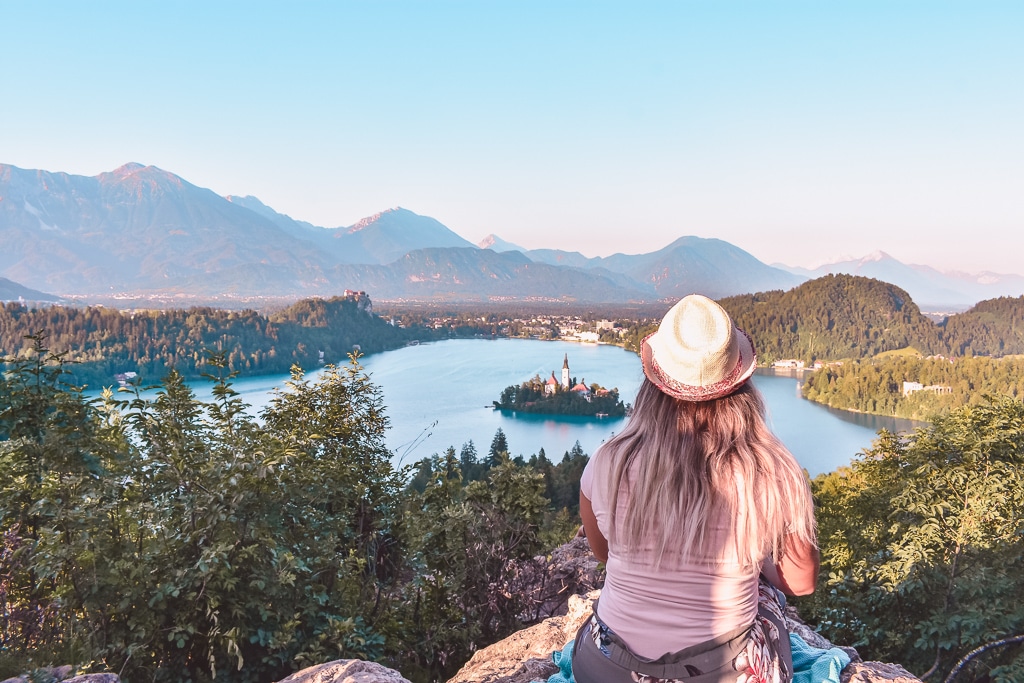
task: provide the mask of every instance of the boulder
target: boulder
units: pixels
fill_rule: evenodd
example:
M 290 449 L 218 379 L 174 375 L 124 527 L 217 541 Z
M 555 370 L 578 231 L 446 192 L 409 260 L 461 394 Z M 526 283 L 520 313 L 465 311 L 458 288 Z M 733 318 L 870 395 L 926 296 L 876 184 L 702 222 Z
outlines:
M 530 613 L 521 615 L 524 622 L 533 623 L 547 618 L 566 614 L 571 596 L 584 595 L 603 586 L 605 573 L 591 551 L 586 538 L 578 537 L 554 549 L 549 556 L 537 556 L 521 568 L 524 589 L 529 593 Z
M 549 618 L 542 622 L 514 634 L 505 639 L 478 651 L 448 683 L 528 683 L 543 681 L 558 671 L 551 658 L 551 653 L 560 650 L 571 640 L 590 616 L 593 604 L 601 592 L 594 590 L 585 595 L 575 595 L 568 598 L 566 614 Z M 919 679 L 898 665 L 876 662 L 863 662 L 854 648 L 838 646 L 851 656 L 851 663 L 842 672 L 841 683 L 920 683 Z M 809 645 L 826 650 L 834 645 L 803 622 L 792 607 L 786 607 L 786 621 L 790 631 L 799 634 Z
M 843 670 L 841 677 L 841 683 L 881 683 L 885 682 L 898 683 L 920 683 L 920 679 L 906 670 L 901 665 L 877 662 L 853 662 Z
M 45 667 L 35 674 L 35 680 L 46 680 L 47 675 L 51 681 L 62 683 L 120 683 L 119 675 L 112 673 L 96 673 L 73 676 L 75 669 L 70 664 L 56 667 Z M 31 679 L 28 673 L 21 676 L 7 679 L 0 683 L 28 683 Z M 44 676 L 39 676 L 40 671 Z
M 290 675 L 278 683 L 411 683 L 398 672 L 377 663 L 354 659 L 342 659 L 306 668 Z
M 563 615 L 549 618 L 542 622 L 514 634 L 505 639 L 476 652 L 469 661 L 448 683 L 527 683 L 544 680 L 558 671 L 551 658 L 552 652 L 563 648 L 590 616 L 593 604 L 600 592 L 595 590 L 584 596 L 574 595 L 567 598 L 567 612 Z

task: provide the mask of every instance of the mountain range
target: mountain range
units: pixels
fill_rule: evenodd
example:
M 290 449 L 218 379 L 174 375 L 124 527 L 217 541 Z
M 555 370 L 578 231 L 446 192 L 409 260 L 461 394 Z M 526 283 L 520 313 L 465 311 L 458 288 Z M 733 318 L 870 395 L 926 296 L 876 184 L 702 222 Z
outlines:
M 48 302 L 51 303 L 60 303 L 60 298 L 37 290 L 31 289 L 5 278 L 0 277 L 0 301 Z
M 948 312 L 964 310 L 979 301 L 1004 296 L 1018 296 L 1024 293 L 1024 276 L 990 273 L 971 274 L 960 272 L 941 272 L 929 266 L 905 264 L 882 251 L 877 251 L 861 259 L 843 261 L 824 265 L 814 269 L 806 269 L 774 264 L 794 274 L 813 279 L 829 274 L 859 275 L 894 284 L 908 292 L 923 310 Z
M 289 298 L 336 295 L 347 289 L 368 291 L 377 300 L 454 301 L 552 301 L 606 303 L 658 301 L 697 292 L 716 298 L 758 291 L 790 289 L 816 273 L 767 265 L 741 249 L 722 240 L 685 236 L 652 253 L 589 258 L 577 252 L 524 249 L 493 234 L 476 246 L 432 218 L 401 208 L 388 209 L 349 226 L 325 228 L 281 214 L 252 196 L 221 196 L 156 167 L 132 163 L 92 177 L 0 165 L 0 275 L 35 291 L 45 301 L 45 292 L 86 301 L 169 297 L 192 302 L 222 302 L 228 299 Z M 954 308 L 978 300 L 989 285 L 979 281 L 972 284 L 885 257 L 871 263 L 889 267 L 875 276 L 864 263 L 856 273 L 893 281 L 924 303 L 940 302 Z M 1016 287 L 1024 278 L 988 277 L 994 287 Z M 935 297 L 919 295 L 917 285 L 935 290 Z M 0 287 L 0 298 L 27 298 L 23 293 L 7 296 Z M 912 273 L 919 284 L 906 283 Z

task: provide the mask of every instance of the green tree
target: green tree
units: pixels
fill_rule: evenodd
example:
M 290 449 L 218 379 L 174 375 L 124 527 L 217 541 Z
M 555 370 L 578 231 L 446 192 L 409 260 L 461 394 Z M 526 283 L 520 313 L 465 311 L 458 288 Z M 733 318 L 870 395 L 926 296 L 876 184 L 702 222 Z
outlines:
M 344 656 L 383 657 L 386 636 L 395 635 L 390 602 L 401 564 L 399 495 L 402 477 L 393 471 L 382 439 L 386 427 L 379 392 L 355 365 L 343 370 L 329 367 L 315 383 L 306 382 L 299 371 L 264 414 L 265 428 L 252 418 L 229 385 L 223 356 L 212 359 L 220 377 L 211 403 L 198 402 L 179 374 L 170 374 L 155 398 L 89 404 L 77 391 L 49 383 L 45 362 L 6 376 L 0 428 L 8 438 L 0 443 L 0 506 L 6 532 L 0 574 L 5 599 L 22 621 L 3 631 L 20 653 L 80 649 L 82 659 L 132 678 L 160 681 L 263 680 L 279 678 L 303 665 Z M 25 608 L 35 608 L 35 621 L 23 619 Z
M 509 458 L 503 432 L 496 434 L 496 465 L 480 462 L 470 441 L 458 455 L 453 446 L 421 463 L 422 492 L 406 487 L 411 471 L 394 469 L 383 439 L 388 425 L 380 393 L 355 362 L 344 368 L 329 366 L 313 381 L 295 367 L 290 381 L 257 420 L 231 387 L 230 351 L 207 357 L 215 382 L 212 401 L 198 401 L 180 373 L 170 372 L 152 398 L 134 389 L 87 402 L 78 388 L 62 383 L 61 361 L 37 338 L 32 353 L 23 353 L 0 379 L 0 585 L 2 674 L 17 674 L 33 665 L 73 662 L 155 682 L 259 681 L 280 679 L 300 667 L 341 657 L 400 660 L 419 681 L 447 678 L 475 650 L 520 628 L 546 578 L 535 559 L 545 539 L 562 538 L 575 522 L 567 511 L 552 514 L 543 473 Z M 478 481 L 464 481 L 463 463 L 479 470 Z M 567 462 L 576 463 L 583 453 L 576 447 Z
M 577 440 L 572 449 L 565 452 L 561 461 L 551 472 L 549 495 L 553 506 L 556 510 L 567 509 L 573 516 L 578 516 L 579 510 L 580 478 L 589 458 L 584 452 L 579 442 Z
M 410 525 L 416 572 L 406 591 L 404 622 L 412 626 L 413 634 L 402 657 L 405 662 L 418 664 L 425 679 L 442 681 L 450 676 L 475 648 L 515 632 L 522 624 L 520 616 L 530 607 L 531 583 L 538 575 L 524 570 L 540 549 L 540 527 L 548 502 L 543 496 L 544 480 L 529 467 L 519 467 L 505 455 L 489 472 L 488 479 L 462 486 L 453 449 L 449 449 L 444 456 L 435 460 L 431 482 L 416 500 Z
M 1024 632 L 1024 580 L 1017 569 L 1024 557 L 1024 403 L 1003 398 L 991 404 L 961 408 L 905 439 L 884 432 L 874 448 L 852 464 L 851 469 L 818 478 L 813 484 L 818 508 L 824 584 L 809 604 L 816 620 L 834 640 L 856 644 L 868 657 L 900 662 L 923 674 L 949 671 L 957 660 L 973 648 Z M 1000 681 L 1016 680 L 1022 665 L 1020 646 L 996 649 L 973 664 Z
M 118 446 L 76 386 L 67 384 L 62 356 L 51 354 L 41 333 L 30 336 L 31 352 L 10 360 L 10 370 L 0 377 L 0 529 L 4 530 L 0 552 L 0 653 L 21 652 L 19 661 L 87 648 L 75 614 L 62 611 L 65 601 L 73 601 L 87 585 L 71 583 L 61 566 L 61 559 L 77 560 L 93 528 L 104 529 L 111 507 L 104 497 L 103 477 L 106 465 L 115 458 Z M 7 670 L 0 675 L 21 673 Z
M 509 445 L 505 434 L 500 426 L 496 431 L 491 443 L 488 454 L 489 456 L 489 466 L 494 467 L 501 463 L 503 456 L 507 457 L 509 454 Z
M 489 466 L 489 462 L 480 462 L 474 442 L 471 440 L 463 444 L 460 451 L 460 468 L 465 482 L 476 481 L 484 478 Z

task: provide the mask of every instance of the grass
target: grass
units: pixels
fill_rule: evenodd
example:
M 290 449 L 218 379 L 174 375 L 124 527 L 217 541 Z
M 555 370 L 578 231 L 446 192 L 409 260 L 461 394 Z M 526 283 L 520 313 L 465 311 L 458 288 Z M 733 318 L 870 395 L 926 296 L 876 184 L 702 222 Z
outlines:
M 901 357 L 912 357 L 921 358 L 924 354 L 912 347 L 905 347 L 905 348 L 886 351 L 875 355 L 873 358 L 877 360 L 884 360 L 888 358 Z

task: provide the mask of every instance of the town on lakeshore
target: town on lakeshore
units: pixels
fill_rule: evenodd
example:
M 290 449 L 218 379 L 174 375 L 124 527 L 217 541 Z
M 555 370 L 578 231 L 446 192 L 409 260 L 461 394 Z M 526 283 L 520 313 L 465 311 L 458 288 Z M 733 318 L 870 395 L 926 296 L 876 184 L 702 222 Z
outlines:
M 69 379 L 92 388 L 157 382 L 173 369 L 189 381 L 210 374 L 209 362 L 221 363 L 223 373 L 244 376 L 286 373 L 294 366 L 308 370 L 345 360 L 351 354 L 368 355 L 408 345 L 451 339 L 531 339 L 614 345 L 636 354 L 644 337 L 654 331 L 669 304 L 607 305 L 507 302 L 452 305 L 446 302 L 373 301 L 364 290 L 345 290 L 341 297 L 303 299 L 283 308 L 228 310 L 207 307 L 121 310 L 101 306 L 7 303 L 0 313 L 0 351 L 12 358 L 28 353 L 38 330 L 46 331 L 43 347 L 62 356 Z M 803 397 L 842 410 L 921 420 L 982 400 L 984 395 L 1024 395 L 1024 370 L 1019 369 L 1024 342 L 1016 332 L 1024 317 L 1024 297 L 993 299 L 937 322 L 923 315 L 902 290 L 882 281 L 850 275 L 829 275 L 804 283 L 793 289 L 722 298 L 721 303 L 756 342 L 759 366 L 781 373 L 796 373 L 802 380 Z M 596 389 L 585 381 L 557 382 L 541 377 L 529 389 L 541 384 L 537 398 L 523 393 L 515 403 L 499 400 L 502 409 L 578 415 L 617 414 L 620 408 L 595 407 Z M 580 383 L 589 391 L 572 391 Z

